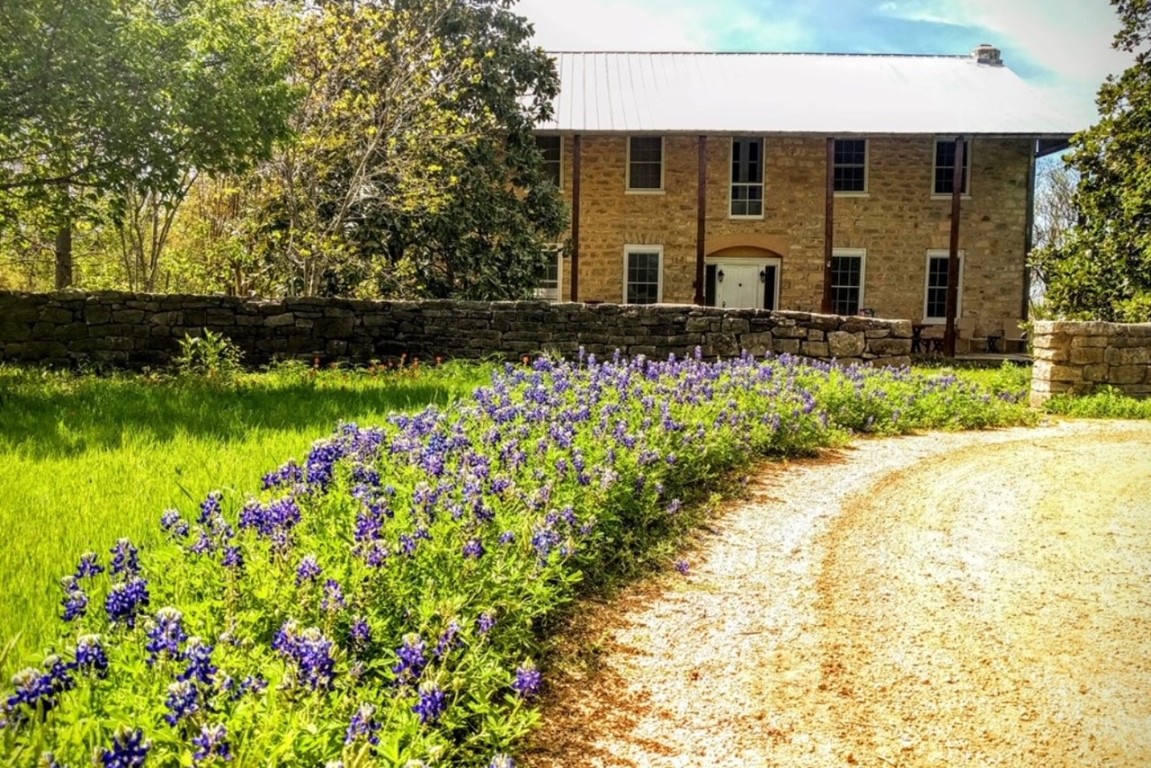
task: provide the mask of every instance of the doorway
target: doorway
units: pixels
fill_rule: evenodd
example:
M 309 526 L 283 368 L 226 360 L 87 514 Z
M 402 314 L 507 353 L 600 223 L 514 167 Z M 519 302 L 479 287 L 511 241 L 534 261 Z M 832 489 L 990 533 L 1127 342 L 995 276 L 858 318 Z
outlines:
M 729 258 L 715 257 L 706 263 L 705 305 L 723 308 L 752 308 L 774 310 L 778 305 L 780 258 Z

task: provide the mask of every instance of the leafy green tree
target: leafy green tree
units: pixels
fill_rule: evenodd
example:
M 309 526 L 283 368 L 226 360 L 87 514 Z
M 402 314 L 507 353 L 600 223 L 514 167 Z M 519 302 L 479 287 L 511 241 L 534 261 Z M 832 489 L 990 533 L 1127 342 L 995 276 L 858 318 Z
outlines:
M 56 231 L 57 287 L 70 283 L 70 237 L 75 219 L 105 217 L 117 227 L 131 286 L 151 289 L 171 217 L 197 173 L 240 170 L 271 154 L 273 143 L 287 136 L 287 119 L 295 101 L 287 76 L 288 54 L 280 45 L 279 9 L 258 0 L 7 0 L 0 15 L 0 215 L 6 227 L 17 225 Z
M 267 234 L 267 256 L 278 261 L 284 293 L 332 293 L 377 296 L 453 296 L 499 298 L 523 296 L 542 266 L 546 248 L 562 231 L 567 216 L 559 193 L 545 178 L 531 129 L 549 114 L 559 83 L 549 56 L 530 45 L 531 25 L 510 11 L 510 0 L 384 0 L 372 3 L 330 2 L 321 5 L 300 19 L 296 79 L 309 90 L 293 121 L 297 139 L 260 170 L 265 195 L 261 225 Z
M 1046 303 L 1056 315 L 1136 322 L 1151 321 L 1151 49 L 1151 0 L 1112 0 L 1124 25 L 1114 40 L 1114 47 L 1134 55 L 1134 63 L 1118 77 L 1110 76 L 1097 93 L 1100 122 L 1073 138 L 1073 148 L 1066 159 L 1070 168 L 1079 175 L 1074 200 L 1079 223 L 1060 240 L 1033 252 L 1032 262 L 1047 284 Z

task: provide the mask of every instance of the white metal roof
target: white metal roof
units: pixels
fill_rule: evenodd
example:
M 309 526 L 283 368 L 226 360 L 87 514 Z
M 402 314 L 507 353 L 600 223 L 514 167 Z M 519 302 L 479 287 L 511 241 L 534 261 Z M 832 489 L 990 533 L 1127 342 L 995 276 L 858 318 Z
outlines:
M 1006 67 L 977 63 L 972 56 L 933 56 L 841 54 L 589 52 L 555 52 L 554 56 L 562 85 L 552 121 L 538 125 L 539 131 L 588 132 L 637 132 L 935 134 L 1014 135 L 1057 138 L 1084 128 Z

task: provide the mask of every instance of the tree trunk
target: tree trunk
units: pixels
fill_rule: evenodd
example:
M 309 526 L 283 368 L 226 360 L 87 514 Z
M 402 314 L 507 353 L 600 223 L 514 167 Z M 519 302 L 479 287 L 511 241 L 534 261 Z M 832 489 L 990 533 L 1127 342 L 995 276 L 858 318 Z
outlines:
M 62 290 L 71 286 L 73 281 L 72 235 L 71 220 L 66 220 L 61 226 L 57 233 L 55 241 L 55 290 Z

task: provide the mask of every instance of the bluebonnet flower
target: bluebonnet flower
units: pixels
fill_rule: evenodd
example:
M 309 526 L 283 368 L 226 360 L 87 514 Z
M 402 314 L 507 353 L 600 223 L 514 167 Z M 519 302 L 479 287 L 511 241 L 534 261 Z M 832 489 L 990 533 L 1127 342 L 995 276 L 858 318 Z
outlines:
M 541 674 L 530 659 L 524 662 L 516 671 L 512 687 L 519 697 L 525 699 L 530 699 L 537 693 L 542 681 Z
M 26 668 L 17 673 L 12 679 L 12 683 L 15 687 L 15 692 L 6 698 L 5 708 L 10 711 L 24 705 L 32 709 L 40 707 L 45 711 L 52 709 L 56 703 L 56 691 L 50 674 L 45 674 L 35 668 Z
M 308 554 L 301 559 L 296 571 L 296 583 L 298 587 L 308 581 L 312 581 L 319 577 L 322 573 L 322 569 L 317 560 L 315 554 Z
M 194 683 L 184 680 L 180 680 L 169 684 L 165 704 L 169 711 L 163 718 L 173 727 L 182 720 L 200 709 L 198 702 L 198 691 Z
M 183 519 L 178 511 L 174 509 L 168 509 L 163 512 L 160 519 L 161 528 L 171 536 L 178 538 L 183 538 L 187 536 L 189 532 L 189 524 Z
M 232 700 L 237 700 L 248 693 L 258 694 L 267 689 L 268 681 L 263 678 L 256 676 L 250 675 L 237 683 L 236 679 L 229 676 L 225 677 L 221 684 L 221 688 L 224 692 L 229 694 Z
M 288 621 L 277 634 L 272 647 L 296 663 L 298 679 L 313 689 L 326 689 L 331 686 L 335 675 L 335 663 L 332 653 L 335 644 L 323 635 L 319 629 L 313 627 L 300 631 L 295 621 Z
M 188 547 L 188 551 L 194 554 L 200 555 L 207 554 L 214 552 L 217 544 L 205 530 L 200 529 L 198 532 L 198 538 L 192 545 Z
M 418 542 L 417 538 L 407 534 L 401 534 L 399 538 L 401 552 L 405 555 L 410 556 L 414 554 L 418 546 Z
M 62 586 L 66 592 L 61 601 L 61 605 L 64 610 L 62 617 L 64 621 L 69 622 L 85 615 L 89 601 L 88 595 L 79 587 L 75 577 L 70 576 L 62 579 Z
M 488 768 L 515 768 L 516 764 L 513 758 L 505 754 L 500 753 L 494 756 L 489 764 Z
M 396 652 L 399 660 L 391 669 L 396 678 L 397 682 L 401 684 L 413 682 L 419 679 L 427 662 L 425 654 L 426 645 L 418 634 L 412 633 L 404 636 L 402 645 Z
M 338 611 L 346 607 L 346 601 L 340 585 L 338 581 L 334 579 L 329 579 L 325 582 L 324 589 L 324 596 L 322 600 L 322 609 L 326 611 Z
M 682 502 L 679 498 L 675 498 L 668 504 L 666 510 L 669 515 L 676 515 L 682 510 Z
M 301 483 L 304 479 L 303 471 L 293 459 L 278 469 L 265 475 L 263 479 L 263 484 L 265 489 L 270 489 L 284 485 Z
M 199 765 L 211 760 L 231 761 L 232 757 L 230 745 L 227 739 L 227 729 L 223 724 L 203 725 L 200 734 L 192 739 L 192 744 L 197 748 L 193 755 L 193 764 Z
M 361 548 L 360 554 L 366 564 L 371 567 L 376 568 L 383 567 L 386 563 L 389 553 L 388 549 L 379 541 L 373 541 Z
M 130 628 L 135 626 L 137 616 L 143 607 L 147 606 L 150 598 L 147 588 L 147 582 L 139 577 L 132 577 L 127 581 L 114 584 L 106 597 L 105 609 L 110 621 L 114 623 L 123 622 Z
M 242 508 L 239 521 L 242 528 L 255 529 L 261 537 L 272 538 L 278 535 L 284 536 L 301 521 L 301 512 L 294 497 L 289 496 L 268 502 L 265 506 L 256 501 L 251 501 Z
M 243 569 L 244 565 L 244 560 L 242 552 L 237 546 L 226 546 L 221 562 L 224 567 L 238 571 Z
M 509 544 L 514 543 L 516 536 L 513 531 L 508 530 L 500 534 L 499 539 L 499 543 L 505 545 Z
M 446 709 L 447 705 L 446 697 L 441 689 L 433 682 L 429 681 L 422 684 L 419 689 L 419 697 L 417 703 L 412 707 L 412 711 L 419 715 L 421 724 L 435 724 Z
M 62 764 L 57 760 L 54 753 L 50 752 L 44 752 L 41 756 L 39 765 L 43 768 L 64 768 Z
M 87 577 L 93 577 L 104 571 L 104 568 L 97 563 L 98 555 L 94 552 L 87 552 L 82 555 L 75 575 L 77 580 Z
M 209 524 L 214 517 L 220 514 L 222 494 L 220 491 L 216 490 L 210 492 L 205 499 L 200 505 L 200 515 L 198 519 L 199 524 L 204 525 Z
M 149 652 L 147 663 L 152 665 L 163 656 L 173 660 L 178 660 L 182 658 L 180 646 L 187 638 L 183 625 L 183 617 L 180 611 L 172 607 L 163 607 L 157 611 L 155 618 L 148 630 L 147 635 L 149 639 L 145 649 Z
M 95 634 L 79 636 L 76 651 L 75 668 L 83 672 L 93 672 L 99 677 L 105 677 L 108 671 L 109 661 L 100 636 Z
M 480 614 L 477 620 L 477 631 L 482 635 L 489 633 L 496 623 L 495 615 L 489 612 L 485 612 Z
M 103 768 L 143 768 L 151 743 L 144 740 L 143 732 L 138 729 L 123 729 L 114 736 L 111 748 L 101 750 L 100 758 Z
M 350 744 L 359 739 L 366 739 L 370 744 L 377 745 L 380 740 L 378 734 L 381 725 L 374 719 L 375 708 L 372 704 L 361 704 L 350 720 L 345 739 L 345 744 Z
M 434 655 L 438 658 L 442 658 L 453 646 L 460 630 L 459 624 L 453 620 L 448 625 L 444 632 L 441 635 L 434 650 Z
M 113 556 L 111 564 L 111 573 L 116 574 L 122 573 L 131 576 L 139 573 L 138 551 L 127 538 L 120 538 L 110 551 Z
M 53 691 L 58 694 L 71 689 L 76 685 L 71 674 L 72 666 L 63 662 L 59 656 L 52 654 L 45 657 L 43 665 L 47 671 Z
M 687 560 L 680 559 L 682 560 L 677 560 L 674 564 L 675 569 L 680 573 L 684 575 L 688 574 L 690 569 L 690 565 Z
M 371 644 L 372 636 L 371 628 L 366 619 L 362 617 L 358 617 L 352 624 L 350 630 L 350 636 L 353 646 L 359 649 L 367 648 Z
M 484 555 L 485 551 L 481 540 L 477 538 L 472 538 L 465 543 L 462 551 L 464 558 L 480 559 Z
M 214 676 L 219 669 L 212 663 L 213 646 L 208 644 L 200 637 L 194 636 L 188 639 L 184 656 L 187 662 L 187 667 L 177 678 L 183 681 L 197 681 L 211 687 L 214 683 Z

